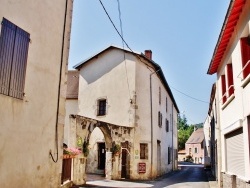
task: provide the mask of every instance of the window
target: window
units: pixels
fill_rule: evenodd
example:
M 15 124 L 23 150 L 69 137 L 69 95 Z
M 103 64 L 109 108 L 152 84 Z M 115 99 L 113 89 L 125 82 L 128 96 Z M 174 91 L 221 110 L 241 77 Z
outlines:
M 245 38 L 241 38 L 240 42 L 241 46 L 241 50 L 242 62 L 243 75 L 243 79 L 247 77 L 250 73 L 250 62 L 247 66 L 247 64 L 250 59 L 250 38 L 248 37 L 243 37 Z
M 25 31 L 3 17 L 2 23 L 0 41 L 0 93 L 6 95 L 23 100 L 24 92 L 25 76 L 26 70 L 28 51 L 29 44 L 30 38 L 30 34 Z
M 169 122 L 167 118 L 166 121 L 166 132 L 169 132 Z
M 166 113 L 168 110 L 168 100 L 166 96 Z
M 191 148 L 189 148 L 189 156 L 191 153 Z
M 140 143 L 140 159 L 148 159 L 148 144 L 142 143 Z
M 196 146 L 194 149 L 194 153 L 198 153 L 198 148 Z
M 168 164 L 172 163 L 171 162 L 171 147 L 168 147 Z
M 161 127 L 162 127 L 162 114 L 159 110 L 158 112 L 158 126 Z
M 221 87 L 222 91 L 222 99 L 223 105 L 225 103 L 227 98 L 226 97 L 226 84 L 225 75 L 221 75 L 221 85 L 222 89 Z
M 233 77 L 233 69 L 232 64 L 227 64 L 227 77 L 228 91 L 228 96 L 231 96 L 234 92 L 234 88 L 233 84 L 234 86 Z
M 102 99 L 98 100 L 98 116 L 101 116 L 106 115 L 106 99 Z

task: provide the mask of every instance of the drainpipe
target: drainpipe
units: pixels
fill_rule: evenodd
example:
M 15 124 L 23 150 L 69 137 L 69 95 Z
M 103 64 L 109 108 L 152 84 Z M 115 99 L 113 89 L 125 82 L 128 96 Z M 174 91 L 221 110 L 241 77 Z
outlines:
M 157 71 L 150 73 L 150 102 L 151 118 L 151 180 L 152 178 L 153 172 L 152 168 L 153 170 L 153 119 L 152 104 L 152 75 L 158 72 L 159 71 L 161 70 L 159 68 Z
M 68 4 L 68 0 L 65 0 L 65 9 L 63 21 L 63 29 L 62 40 L 61 57 L 60 62 L 59 79 L 58 85 L 57 102 L 56 118 L 55 127 L 55 136 L 56 154 L 56 158 L 54 158 L 51 149 L 49 153 L 54 163 L 57 163 L 58 159 L 59 146 L 58 143 L 58 125 L 59 113 L 60 97 L 61 83 L 62 75 L 62 71 L 64 51 L 64 46 L 65 32 L 67 16 Z

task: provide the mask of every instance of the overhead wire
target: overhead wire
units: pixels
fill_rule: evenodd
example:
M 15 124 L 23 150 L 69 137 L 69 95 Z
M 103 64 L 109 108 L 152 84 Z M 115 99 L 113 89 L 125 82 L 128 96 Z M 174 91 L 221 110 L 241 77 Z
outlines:
M 201 100 L 186 94 L 186 93 L 183 92 L 171 86 L 170 85 L 171 88 L 180 93 L 186 96 L 187 97 L 191 98 L 192 99 L 200 102 L 209 104 L 209 102 Z
M 122 40 L 123 49 L 124 51 L 124 43 L 128 49 L 133 53 L 137 55 L 136 56 L 142 63 L 146 65 L 147 68 L 151 71 L 153 71 L 148 68 L 154 68 L 150 66 L 146 63 L 142 61 L 140 56 L 132 50 L 128 44 L 125 40 L 123 36 L 122 23 L 121 15 L 120 4 L 119 0 L 117 0 L 118 4 L 118 10 L 119 14 L 120 24 L 121 33 L 120 33 L 112 20 L 105 7 L 101 0 L 99 0 L 100 3 L 102 7 L 109 19 L 114 28 Z M 200 102 L 209 104 L 209 102 L 202 100 L 196 98 L 186 94 L 186 93 L 183 92 L 171 86 L 169 87 L 173 88 L 176 91 L 192 99 Z M 127 68 L 126 68 L 126 72 L 128 88 L 129 88 L 128 77 L 127 72 Z M 124 52 L 124 60 L 125 58 L 125 50 Z M 124 65 L 126 66 L 126 64 Z M 128 90 L 130 91 L 130 89 Z M 130 92 L 129 93 L 130 96 Z
M 127 83 L 127 84 L 129 95 L 130 100 L 131 100 L 131 96 L 129 83 L 128 76 L 127 68 L 127 64 L 124 48 L 124 42 L 122 39 L 123 52 L 123 56 L 125 64 L 126 79 Z M 123 33 L 122 22 L 121 15 L 120 2 L 121 1 L 117 0 L 118 6 L 119 17 L 120 23 L 120 25 L 121 35 L 123 39 Z
M 132 50 L 123 37 L 121 33 L 120 33 L 112 20 L 105 7 L 101 0 L 99 0 L 100 3 L 102 7 L 109 19 L 114 28 L 124 43 L 131 52 L 135 54 L 138 59 L 147 66 L 147 67 L 151 72 L 153 71 L 149 69 L 150 68 L 148 67 L 153 68 L 148 65 L 148 64 L 142 61 L 140 56 Z

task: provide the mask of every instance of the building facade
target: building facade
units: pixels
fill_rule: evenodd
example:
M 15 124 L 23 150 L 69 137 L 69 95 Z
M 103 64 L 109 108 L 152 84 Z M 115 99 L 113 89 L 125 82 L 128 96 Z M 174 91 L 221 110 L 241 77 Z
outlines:
M 166 81 L 160 66 L 155 63 L 152 59 L 152 54 L 151 50 L 145 51 L 145 55 L 133 52 L 114 46 L 110 46 L 74 67 L 79 71 L 78 114 L 70 116 L 71 126 L 80 130 L 81 126 L 87 131 L 80 133 L 75 130 L 71 136 L 75 134 L 90 145 L 89 152 L 90 158 L 87 158 L 87 165 L 96 166 L 98 169 L 90 169 L 91 173 L 104 168 L 103 162 L 99 161 L 99 155 L 105 155 L 105 172 L 107 178 L 118 179 L 124 178 L 135 179 L 151 179 L 168 172 L 177 169 L 177 114 L 179 111 L 171 91 Z M 115 149 L 118 144 L 119 152 L 115 154 Z M 91 139 L 96 141 L 90 144 Z M 73 138 L 72 145 L 75 141 Z
M 63 132 L 65 111 L 66 75 L 69 50 L 69 43 L 71 27 L 72 1 L 68 0 L 44 1 L 22 0 L 17 1 L 1 0 L 0 13 L 0 18 L 1 22 L 0 29 L 1 30 L 0 39 L 0 126 L 0 187 L 10 188 L 17 187 L 49 187 L 54 188 L 61 186 Z
M 188 155 L 192 157 L 194 163 L 203 164 L 204 164 L 204 135 L 203 128 L 199 128 L 193 132 L 185 144 L 185 151 L 186 155 Z
M 241 187 L 249 185 L 250 176 L 249 143 L 250 108 L 249 104 L 250 86 L 249 82 L 250 80 L 250 29 L 250 2 L 246 0 L 235 0 L 230 2 L 223 26 L 208 69 L 208 74 L 217 74 L 215 98 L 212 102 L 213 109 L 209 115 L 210 115 L 211 126 L 217 127 L 219 128 L 219 132 L 217 145 L 221 147 L 219 151 L 217 147 L 217 152 L 218 163 L 217 167 L 218 171 L 218 182 L 220 187 Z

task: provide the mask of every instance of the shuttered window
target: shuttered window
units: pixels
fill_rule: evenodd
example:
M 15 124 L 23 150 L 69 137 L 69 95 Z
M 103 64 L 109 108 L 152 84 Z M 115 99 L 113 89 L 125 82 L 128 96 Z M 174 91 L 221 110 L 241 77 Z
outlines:
M 241 44 L 241 48 L 242 64 L 242 69 L 245 66 L 250 59 L 250 38 L 248 37 L 244 37 L 246 38 L 241 38 L 240 42 Z M 243 78 L 246 78 L 250 73 L 250 62 L 245 69 L 243 71 Z
M 228 85 L 228 93 L 230 97 L 234 92 L 234 89 L 233 84 L 234 86 L 233 77 L 233 69 L 232 64 L 227 64 L 227 79 L 228 83 L 227 81 Z
M 169 122 L 167 118 L 166 121 L 166 132 L 169 132 Z
M 226 145 L 226 156 L 227 156 L 226 160 L 226 164 L 227 170 L 229 173 L 237 175 L 242 176 L 244 177 L 245 173 L 244 152 L 243 131 L 243 128 L 240 128 L 230 133 L 225 135 Z
M 140 159 L 148 159 L 148 144 L 142 143 L 140 143 Z
M 171 149 L 173 148 L 169 147 L 168 148 L 168 164 L 172 163 L 171 162 Z
M 161 127 L 162 127 L 162 114 L 159 110 L 158 112 L 158 126 Z
M 25 79 L 27 60 L 28 50 L 30 38 L 30 34 L 25 31 L 9 21 L 7 19 L 3 18 L 1 29 L 0 44 L 0 93 L 6 95 L 16 98 L 21 99 L 23 98 Z
M 227 98 L 225 92 L 226 94 L 226 86 L 225 75 L 221 75 L 221 80 L 222 94 L 222 99 L 223 105 L 225 103 Z

